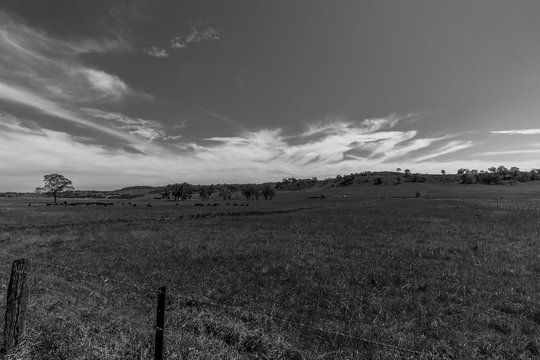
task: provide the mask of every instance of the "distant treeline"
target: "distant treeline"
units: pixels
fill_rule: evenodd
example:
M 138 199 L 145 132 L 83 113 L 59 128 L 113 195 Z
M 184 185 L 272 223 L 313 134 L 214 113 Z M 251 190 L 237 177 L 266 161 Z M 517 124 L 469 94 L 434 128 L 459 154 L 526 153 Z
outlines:
M 475 169 L 470 170 L 465 168 L 459 169 L 457 173 L 461 184 L 490 184 L 494 185 L 521 182 L 537 181 L 540 180 L 540 169 L 532 169 L 528 171 L 522 171 L 517 167 L 512 167 L 509 169 L 503 166 L 496 167 L 491 167 L 486 170 L 488 171 L 481 170 L 479 171 Z
M 503 166 L 498 167 L 491 167 L 486 170 L 480 170 L 463 168 L 458 170 L 456 174 L 447 174 L 445 170 L 441 170 L 441 174 L 427 174 L 413 173 L 407 168 L 403 172 L 399 168 L 394 172 L 375 172 L 367 171 L 332 177 L 320 180 L 315 177 L 303 179 L 297 179 L 293 177 L 284 179 L 280 182 L 274 183 L 277 190 L 291 191 L 315 188 L 338 187 L 357 185 L 366 185 L 371 184 L 375 185 L 388 184 L 397 185 L 401 183 L 407 183 L 440 182 L 466 184 L 482 184 L 499 185 L 540 180 L 540 169 L 532 169 L 528 171 L 522 171 L 517 167 L 507 168 Z
M 529 182 L 540 180 L 540 168 L 523 171 L 516 167 L 499 166 L 482 170 L 463 168 L 459 169 L 456 174 L 447 174 L 445 170 L 441 170 L 441 174 L 428 174 L 412 173 L 410 169 L 391 171 L 377 172 L 367 171 L 331 177 L 321 180 L 315 177 L 300 179 L 291 177 L 275 183 L 247 184 L 193 185 L 185 182 L 172 184 L 160 187 L 146 186 L 132 186 L 113 191 L 100 191 L 78 190 L 62 192 L 62 198 L 96 198 L 131 199 L 141 197 L 150 194 L 158 194 L 163 198 L 174 200 L 186 200 L 198 195 L 202 200 L 206 200 L 215 193 L 224 200 L 243 197 L 247 200 L 255 200 L 260 198 L 271 199 L 276 195 L 275 191 L 293 191 L 317 188 L 340 187 L 355 185 L 396 185 L 409 182 L 413 183 L 434 182 L 468 184 L 482 184 L 497 185 Z M 2 192 L 0 196 L 9 198 L 29 195 L 31 193 L 15 192 Z
M 240 196 L 245 197 L 246 200 L 259 200 L 260 196 L 267 200 L 272 200 L 276 194 L 272 183 L 234 185 L 236 184 L 200 185 L 193 185 L 185 182 L 181 183 L 170 184 L 161 189 L 152 190 L 151 194 L 161 192 L 162 197 L 171 201 L 188 200 L 197 195 L 204 201 L 208 200 L 212 194 L 217 193 L 219 197 L 225 200 L 237 199 Z

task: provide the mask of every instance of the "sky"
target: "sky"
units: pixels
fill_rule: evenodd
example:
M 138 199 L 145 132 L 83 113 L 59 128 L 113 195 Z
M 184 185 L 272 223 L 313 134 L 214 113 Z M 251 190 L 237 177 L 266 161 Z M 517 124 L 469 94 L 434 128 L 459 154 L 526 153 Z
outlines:
M 366 171 L 409 169 L 414 173 L 455 173 L 459 168 L 482 169 L 501 165 L 529 170 L 540 167 L 540 4 L 537 0 L 502 1 L 496 0 L 339 0 L 335 1 L 305 0 L 187 0 L 63 1 L 1 0 L 0 5 L 0 191 L 34 191 L 46 174 L 59 173 L 71 179 L 76 189 L 110 190 L 132 185 L 162 185 L 185 181 L 196 184 L 278 181 L 284 178 L 326 177 Z

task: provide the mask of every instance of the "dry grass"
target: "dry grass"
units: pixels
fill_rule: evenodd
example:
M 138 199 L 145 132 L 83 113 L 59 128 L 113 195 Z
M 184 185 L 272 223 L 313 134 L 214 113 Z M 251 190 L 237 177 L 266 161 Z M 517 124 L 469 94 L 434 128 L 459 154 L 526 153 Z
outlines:
M 34 262 L 31 280 L 31 301 L 26 340 L 9 358 L 15 359 L 151 359 L 157 287 L 167 285 L 170 295 L 167 307 L 166 338 L 166 359 L 386 359 L 419 358 L 417 351 L 428 355 L 423 358 L 504 359 L 538 359 L 540 348 L 540 252 L 538 211 L 496 209 L 495 203 L 535 204 L 530 199 L 531 187 L 450 186 L 418 186 L 329 189 L 324 200 L 307 199 L 308 193 L 281 194 L 277 201 L 251 203 L 249 208 L 229 205 L 201 208 L 185 203 L 153 203 L 150 209 L 143 200 L 135 207 L 118 204 L 106 208 L 71 206 L 48 207 L 28 200 L 6 200 L 0 203 L 0 242 L 4 251 L 66 266 L 124 282 L 144 285 L 141 289 Z M 413 350 L 407 351 L 336 335 L 342 333 Z M 6 284 L 12 257 L 4 255 L 2 284 Z M 204 305 L 184 298 L 211 299 L 225 308 Z

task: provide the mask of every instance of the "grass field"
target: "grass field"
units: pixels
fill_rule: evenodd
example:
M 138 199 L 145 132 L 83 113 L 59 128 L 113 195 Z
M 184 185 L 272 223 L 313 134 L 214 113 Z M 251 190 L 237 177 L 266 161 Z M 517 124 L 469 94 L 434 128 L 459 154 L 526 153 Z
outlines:
M 171 202 L 147 199 L 110 201 L 114 206 L 46 206 L 47 198 L 9 198 L 0 201 L 1 312 L 12 259 L 29 256 L 32 260 L 30 303 L 25 340 L 7 359 L 152 359 L 157 287 L 168 286 L 165 333 L 166 359 L 432 359 L 540 359 L 540 185 L 532 183 L 512 186 L 409 184 L 325 189 L 314 192 L 282 192 L 274 201 L 232 201 L 210 200 L 220 206 L 194 206 L 194 202 Z M 308 198 L 324 193 L 325 199 Z

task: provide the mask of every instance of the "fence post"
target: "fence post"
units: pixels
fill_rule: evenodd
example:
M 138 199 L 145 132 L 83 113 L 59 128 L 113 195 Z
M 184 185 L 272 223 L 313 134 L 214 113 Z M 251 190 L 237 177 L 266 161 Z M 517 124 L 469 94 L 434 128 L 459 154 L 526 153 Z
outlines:
M 7 292 L 6 301 L 5 326 L 3 336 L 3 340 L 0 352 L 5 353 L 18 345 L 24 333 L 24 324 L 29 294 L 27 284 L 27 275 L 30 269 L 30 260 L 24 259 L 18 259 L 13 262 L 11 274 Z
M 158 300 L 157 309 L 156 324 L 155 347 L 155 360 L 163 360 L 163 345 L 164 327 L 165 309 L 166 291 L 166 287 L 160 287 L 158 291 Z

